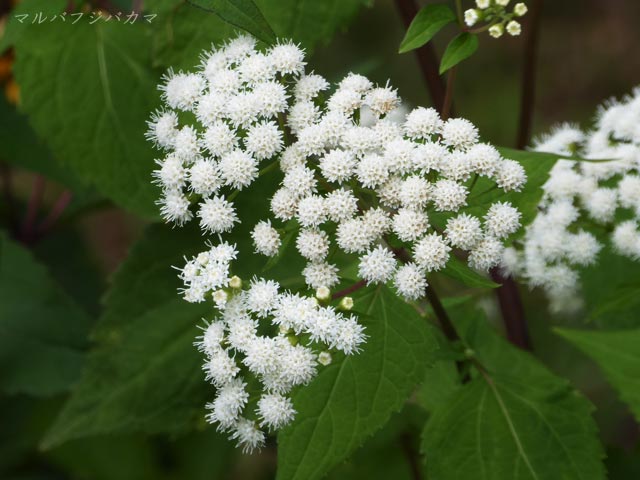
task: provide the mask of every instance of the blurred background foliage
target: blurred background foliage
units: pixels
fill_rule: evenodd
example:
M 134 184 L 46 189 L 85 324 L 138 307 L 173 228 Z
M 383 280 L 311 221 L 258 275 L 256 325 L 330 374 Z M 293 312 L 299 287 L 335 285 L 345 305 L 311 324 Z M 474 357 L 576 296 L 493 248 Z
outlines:
M 178 231 L 148 224 L 158 221 L 153 200 L 158 193 L 149 185 L 154 153 L 143 137 L 146 119 L 160 98 L 155 84 L 167 67 L 193 68 L 201 51 L 235 30 L 219 18 L 178 0 L 110 1 L 0 0 L 0 162 L 2 185 L 0 251 L 0 472 L 2 479 L 272 479 L 276 464 L 275 444 L 253 457 L 244 456 L 202 421 L 202 406 L 208 391 L 197 371 L 199 360 L 191 345 L 197 320 L 204 314 L 198 307 L 186 308 L 174 293 L 177 283 L 168 265 L 178 263 L 184 253 L 202 248 L 196 230 Z M 568 121 L 589 125 L 596 106 L 609 97 L 624 95 L 640 82 L 640 56 L 632 54 L 639 41 L 640 2 L 628 0 L 569 0 L 545 3 L 542 17 L 533 134 L 545 133 L 555 122 Z M 276 33 L 304 43 L 314 70 L 334 81 L 352 70 L 397 87 L 408 106 L 431 105 L 415 55 L 396 53 L 405 30 L 393 0 L 335 0 L 331 1 L 261 0 L 256 2 Z M 612 479 L 640 478 L 637 423 L 594 363 L 551 332 L 552 325 L 596 325 L 600 328 L 638 327 L 637 290 L 631 290 L 626 305 L 602 308 L 640 269 L 632 263 L 604 252 L 597 267 L 585 271 L 586 318 L 551 318 L 537 292 L 523 292 L 536 355 L 555 372 L 570 379 L 597 407 L 595 415 L 607 454 L 606 466 Z M 487 140 L 508 147 L 515 146 L 520 88 L 522 38 L 495 40 L 483 35 L 478 53 L 460 66 L 454 103 L 456 114 L 473 120 Z M 419 433 L 427 413 L 418 399 L 398 414 L 329 478 L 416 478 Z M 129 12 L 134 8 L 157 16 L 150 22 L 95 28 L 83 23 L 20 24 L 15 17 L 20 13 L 76 11 Z M 139 401 L 131 411 L 110 411 L 123 423 L 118 426 L 90 414 L 99 402 L 119 395 Z M 85 362 L 106 381 L 81 384 L 87 394 L 56 419 L 72 385 L 77 383 Z M 484 307 L 498 328 L 495 304 L 488 300 Z M 153 400 L 143 395 L 165 403 L 166 410 L 148 411 Z M 136 335 L 148 335 L 152 340 L 137 350 Z M 436 38 L 435 49 L 442 54 L 447 34 Z M 121 364 L 113 365 L 109 360 L 115 351 L 123 352 Z M 122 391 L 110 392 L 113 382 L 124 384 Z M 165 382 L 166 378 L 184 378 L 181 382 Z M 99 346 L 88 357 L 89 345 Z M 246 231 L 237 238 L 246 244 Z

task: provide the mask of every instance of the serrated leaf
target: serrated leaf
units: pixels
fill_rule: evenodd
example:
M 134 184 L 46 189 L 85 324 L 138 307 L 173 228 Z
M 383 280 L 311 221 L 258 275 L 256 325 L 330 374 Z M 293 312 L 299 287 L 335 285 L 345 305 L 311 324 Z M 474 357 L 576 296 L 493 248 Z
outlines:
M 399 48 L 399 53 L 405 53 L 420 47 L 427 43 L 445 26 L 450 23 L 455 22 L 456 16 L 449 6 L 445 4 L 430 4 L 425 6 L 420 10 L 411 23 L 403 39 Z
M 14 71 L 21 90 L 22 109 L 29 115 L 29 119 L 36 132 L 47 144 L 55 157 L 70 167 L 76 175 L 86 182 L 94 184 L 98 190 L 124 207 L 144 216 L 157 217 L 157 210 L 154 201 L 159 195 L 159 190 L 150 183 L 151 172 L 154 167 L 153 150 L 144 137 L 146 122 L 158 99 L 156 74 L 149 69 L 150 39 L 147 25 L 97 22 L 93 26 L 84 21 L 75 24 L 55 22 L 29 26 L 16 45 L 16 60 Z
M 189 3 L 204 10 L 209 11 L 214 13 L 228 23 L 232 25 L 248 32 L 257 38 L 268 44 L 273 43 L 276 38 L 274 32 L 261 11 L 253 0 L 188 0 Z
M 538 480 L 553 478 L 588 480 L 606 478 L 602 462 L 603 452 L 599 443 L 595 423 L 591 417 L 592 405 L 564 380 L 555 376 L 528 354 L 515 348 L 491 331 L 482 315 L 464 309 L 456 311 L 453 317 L 467 345 L 474 351 L 482 367 L 481 372 L 432 413 L 423 433 L 423 449 L 429 478 L 447 479 L 476 478 L 515 480 L 526 479 Z
M 43 446 L 50 447 L 71 439 L 100 434 L 140 431 L 151 432 L 182 432 L 194 426 L 202 416 L 208 388 L 200 372 L 201 357 L 193 346 L 201 318 L 211 313 L 211 306 L 206 304 L 189 304 L 177 295 L 179 281 L 172 266 L 182 264 L 182 255 L 191 255 L 203 249 L 200 232 L 193 228 L 174 230 L 167 227 L 152 226 L 137 245 L 116 275 L 106 301 L 105 311 L 94 334 L 97 345 L 91 353 L 81 380 L 45 438 Z
M 26 117 L 18 112 L 15 107 L 9 104 L 4 95 L 0 95 L 0 158 L 10 164 L 22 168 L 41 174 L 47 178 L 54 180 L 77 191 L 82 188 L 78 178 L 67 168 L 62 167 L 43 143 L 35 134 L 30 126 Z
M 442 274 L 457 280 L 468 287 L 477 288 L 496 288 L 501 286 L 474 270 L 465 263 L 453 255 L 449 260 L 445 268 L 438 272 Z
M 628 404 L 636 419 L 640 420 L 640 329 L 611 331 L 598 331 L 576 330 L 555 327 L 554 331 L 594 360 L 600 367 L 611 384 L 619 393 L 623 401 Z
M 34 20 L 39 13 L 44 18 L 50 18 L 63 11 L 67 3 L 66 0 L 23 0 L 17 4 L 8 17 L 4 31 L 0 36 L 0 54 L 8 48 L 14 45 L 20 38 L 23 33 Z
M 350 455 L 369 436 L 385 424 L 393 412 L 399 410 L 414 387 L 422 380 L 426 366 L 432 361 L 437 344 L 428 324 L 414 309 L 400 300 L 384 286 L 372 291 L 357 301 L 356 307 L 368 315 L 360 316 L 369 338 L 360 353 L 336 362 L 324 369 L 312 383 L 299 391 L 294 397 L 294 406 L 298 412 L 294 423 L 278 435 L 278 478 L 290 480 L 299 479 L 311 480 L 320 478 Z
M 84 360 L 84 352 L 87 347 L 87 334 L 92 322 L 85 312 L 77 306 L 55 282 L 45 268 L 34 259 L 30 252 L 0 233 L 0 387 L 4 392 L 48 396 L 65 391 L 78 379 Z
M 472 55 L 478 49 L 478 39 L 476 35 L 464 32 L 456 36 L 448 45 L 444 53 L 440 64 L 439 73 L 442 74 Z
M 558 159 L 557 155 L 537 152 L 523 151 L 502 147 L 497 147 L 504 158 L 511 159 L 519 162 L 525 170 L 527 177 L 527 181 L 521 192 L 505 192 L 496 186 L 494 181 L 481 176 L 474 186 L 469 196 L 468 204 L 473 206 L 464 209 L 465 212 L 481 217 L 485 214 L 490 204 L 500 201 L 512 203 L 522 213 L 521 224 L 526 226 L 534 219 L 538 212 L 538 206 L 543 195 L 542 185 L 548 180 L 549 172 Z
M 339 29 L 344 28 L 362 6 L 369 4 L 369 0 L 328 0 L 318 1 L 296 0 L 255 0 L 278 37 L 291 39 L 296 42 L 300 42 L 304 48 L 311 49 L 320 42 L 327 43 Z

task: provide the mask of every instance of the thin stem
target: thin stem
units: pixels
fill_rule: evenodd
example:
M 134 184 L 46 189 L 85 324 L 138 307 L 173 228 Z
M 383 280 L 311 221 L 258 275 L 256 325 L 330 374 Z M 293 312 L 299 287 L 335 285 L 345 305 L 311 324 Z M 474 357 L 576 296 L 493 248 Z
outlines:
M 452 107 L 453 99 L 453 95 L 457 70 L 457 66 L 453 66 L 449 71 L 444 101 L 441 113 L 442 120 L 446 120 L 450 117 Z
M 69 204 L 73 196 L 72 192 L 68 190 L 63 191 L 55 202 L 51 210 L 48 215 L 43 222 L 39 225 L 38 229 L 38 233 L 41 234 L 46 233 L 58 220 L 66 208 Z
M 46 183 L 44 177 L 40 175 L 36 175 L 34 179 L 30 197 L 28 203 L 26 214 L 22 224 L 21 232 L 23 240 L 28 244 L 32 239 L 34 231 L 34 225 L 42 200 Z
M 332 296 L 332 300 L 339 299 L 348 295 L 366 286 L 366 280 L 361 280 L 356 283 L 344 289 L 334 293 Z
M 432 101 L 435 108 L 440 112 L 444 104 L 445 90 L 444 82 L 439 74 L 439 61 L 432 42 L 429 42 L 414 51 Z M 395 4 L 403 22 L 405 29 L 408 29 L 411 23 L 419 11 L 417 3 L 413 0 L 395 0 Z
M 458 23 L 460 26 L 464 26 L 464 19 L 461 0 L 455 0 L 456 12 Z
M 430 303 L 444 333 L 448 340 L 453 342 L 461 340 L 456 330 L 438 296 L 432 286 L 428 286 L 426 289 L 426 296 Z
M 422 473 L 419 458 L 417 453 L 412 444 L 412 439 L 411 434 L 405 433 L 400 436 L 399 440 L 403 451 L 407 459 L 407 462 L 411 471 L 412 478 L 415 480 L 422 480 Z
M 15 198 L 13 194 L 13 182 L 12 173 L 10 167 L 3 162 L 0 162 L 0 179 L 3 196 L 6 204 L 8 217 L 12 228 L 16 228 L 16 211 L 15 207 L 16 205 Z
M 524 350 L 531 351 L 533 348 L 529 333 L 522 302 L 518 289 L 517 283 L 510 277 L 504 276 L 498 268 L 493 268 L 490 273 L 493 280 L 502 285 L 495 290 L 497 296 L 508 340 L 513 344 Z
M 521 87 L 520 110 L 519 126 L 517 135 L 516 146 L 519 150 L 526 147 L 530 141 L 536 85 L 536 65 L 540 22 L 543 0 L 532 0 L 530 7 L 530 12 L 527 17 L 525 26 L 524 53 L 524 61 L 522 70 Z

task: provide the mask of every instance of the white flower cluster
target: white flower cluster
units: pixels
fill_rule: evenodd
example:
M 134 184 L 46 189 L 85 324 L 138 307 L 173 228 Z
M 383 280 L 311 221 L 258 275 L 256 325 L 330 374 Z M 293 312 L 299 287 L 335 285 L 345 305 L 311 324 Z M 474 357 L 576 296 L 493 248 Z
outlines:
M 283 130 L 277 121 L 287 109 L 292 87 L 292 81 L 304 72 L 304 53 L 292 43 L 279 43 L 263 53 L 256 50 L 256 39 L 242 34 L 222 47 L 203 54 L 199 71 L 194 73 L 168 72 L 160 89 L 166 106 L 155 113 L 149 123 L 147 138 L 166 154 L 165 158 L 157 161 L 159 167 L 154 173 L 156 181 L 162 188 L 163 194 L 159 202 L 163 217 L 168 221 L 181 225 L 193 218 L 192 203 L 200 205 L 195 213 L 203 230 L 209 233 L 229 232 L 239 220 L 233 205 L 222 192 L 224 188 L 240 190 L 250 185 L 258 176 L 260 163 L 280 153 L 283 147 Z M 196 119 L 195 123 L 182 125 L 178 121 L 184 118 Z
M 552 311 L 570 311 L 580 307 L 578 268 L 596 263 L 598 252 L 604 247 L 593 232 L 601 233 L 603 237 L 609 232 L 612 245 L 618 253 L 636 260 L 640 259 L 640 127 L 640 90 L 636 90 L 632 95 L 620 102 L 612 101 L 600 109 L 595 128 L 590 131 L 582 131 L 578 127 L 567 124 L 561 125 L 535 143 L 533 149 L 565 156 L 576 155 L 585 159 L 613 159 L 608 161 L 574 161 L 561 159 L 555 164 L 545 185 L 541 211 L 527 229 L 522 249 L 508 249 L 503 262 L 505 269 L 512 274 L 524 277 L 531 286 L 541 286 L 549 297 Z
M 229 297 L 221 310 L 222 316 L 207 325 L 196 345 L 207 357 L 203 367 L 207 378 L 217 389 L 217 396 L 208 406 L 207 420 L 218 425 L 218 430 L 228 432 L 245 451 L 251 451 L 264 445 L 265 434 L 262 429 L 277 430 L 289 424 L 296 415 L 291 399 L 287 396 L 294 387 L 307 384 L 316 376 L 318 364 L 326 365 L 331 362 L 331 349 L 349 355 L 357 352 L 365 338 L 363 328 L 353 315 L 347 316 L 327 306 L 321 306 L 316 299 L 280 291 L 277 282 L 254 278 L 247 291 L 233 288 L 227 290 Z M 255 393 L 257 382 L 260 386 L 258 399 L 251 401 L 248 384 Z
M 387 118 L 401 104 L 396 91 L 389 86 L 377 87 L 361 75 L 350 74 L 339 83 L 335 91 L 325 102 L 319 101 L 316 89 L 308 94 L 297 96 L 290 112 L 309 111 L 314 115 L 288 117 L 295 141 L 284 149 L 280 163 L 284 176 L 280 189 L 270 199 L 274 222 L 294 221 L 301 227 L 294 245 L 308 263 L 302 274 L 311 288 L 332 288 L 340 282 L 339 267 L 329 262 L 333 243 L 345 254 L 356 254 L 359 258 L 359 275 L 369 283 L 393 282 L 399 295 L 414 301 L 424 295 L 427 273 L 443 269 L 453 248 L 469 251 L 469 265 L 485 271 L 499 263 L 503 249 L 502 240 L 519 228 L 520 213 L 511 204 L 498 202 L 489 208 L 484 220 L 459 211 L 466 206 L 470 188 L 477 176 L 489 177 L 504 191 L 519 190 L 527 179 L 524 170 L 516 161 L 503 159 L 495 147 L 479 142 L 477 128 L 467 120 L 458 118 L 443 121 L 434 109 L 419 107 L 410 112 L 401 124 Z M 269 256 L 276 255 L 280 243 L 279 231 L 270 222 L 257 224 L 252 235 L 257 252 Z M 399 243 L 412 252 L 413 262 L 399 267 L 391 245 Z M 430 222 L 429 211 L 447 221 L 441 232 L 437 231 Z
M 464 12 L 464 19 L 465 23 L 469 28 L 483 21 L 487 25 L 480 30 L 487 29 L 490 35 L 494 38 L 499 38 L 503 35 L 505 31 L 512 36 L 518 36 L 521 32 L 521 24 L 515 18 L 524 16 L 528 10 L 526 5 L 521 2 L 515 4 L 512 12 L 507 12 L 506 8 L 511 0 L 476 0 L 476 4 L 477 8 L 469 9 Z
M 463 211 L 472 188 L 482 176 L 504 191 L 520 191 L 527 177 L 519 163 L 503 158 L 495 147 L 480 142 L 476 126 L 461 118 L 443 120 L 433 108 L 417 108 L 404 116 L 396 90 L 387 85 L 378 87 L 362 75 L 348 74 L 328 95 L 329 83 L 319 75 L 305 73 L 304 53 L 292 43 L 280 43 L 261 53 L 252 37 L 241 36 L 204 55 L 197 73 L 169 72 L 161 88 L 166 107 L 152 115 L 147 137 L 166 154 L 153 176 L 164 192 L 159 202 L 164 219 L 179 226 L 196 216 L 205 235 L 217 234 L 220 242 L 187 262 L 180 272 L 187 302 L 212 301 L 223 316 L 209 325 L 198 345 L 207 355 L 206 376 L 219 389 L 216 399 L 209 405 L 209 418 L 250 451 L 264 443 L 263 429 L 278 429 L 291 421 L 295 413 L 288 395 L 293 387 L 308 383 L 316 373 L 317 364 L 327 365 L 335 353 L 356 354 L 365 337 L 354 315 L 348 317 L 328 306 L 342 269 L 351 265 L 330 263 L 337 250 L 344 262 L 358 262 L 358 275 L 368 283 L 393 283 L 400 296 L 414 301 L 424 295 L 428 273 L 444 268 L 453 249 L 468 253 L 468 264 L 485 271 L 500 263 L 504 239 L 519 228 L 520 212 L 506 201 L 492 204 L 482 219 Z M 238 191 L 247 188 L 260 174 L 259 163 L 271 159 L 282 171 L 282 183 L 269 199 L 273 219 L 260 220 L 250 233 L 257 253 L 272 257 L 283 252 L 282 229 L 296 232 L 295 248 L 308 263 L 302 272 L 307 285 L 317 291 L 314 299 L 280 291 L 275 281 L 254 280 L 245 292 L 238 277 L 232 276 L 232 264 L 239 252 L 220 237 L 241 221 L 232 202 Z M 395 258 L 399 249 L 412 260 L 400 266 Z M 353 300 L 345 296 L 339 304 L 344 311 L 353 307 Z M 260 385 L 258 402 L 253 406 L 249 391 Z

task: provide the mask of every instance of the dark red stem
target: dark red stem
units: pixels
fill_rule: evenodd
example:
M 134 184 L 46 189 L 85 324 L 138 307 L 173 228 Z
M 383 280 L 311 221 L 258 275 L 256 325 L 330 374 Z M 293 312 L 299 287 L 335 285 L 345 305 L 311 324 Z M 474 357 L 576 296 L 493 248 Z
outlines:
M 445 85 L 439 73 L 439 61 L 432 43 L 428 43 L 415 50 L 415 54 L 434 106 L 440 113 L 445 103 Z M 406 29 L 408 29 L 419 10 L 417 3 L 413 0 L 395 0 L 395 3 Z
M 332 296 L 332 300 L 339 299 L 348 295 L 366 286 L 366 280 L 361 280 L 356 283 L 344 289 L 334 293 Z
M 51 210 L 43 222 L 39 226 L 38 233 L 42 234 L 47 232 L 57 221 L 71 201 L 73 196 L 72 192 L 68 190 L 63 191 L 55 202 Z

